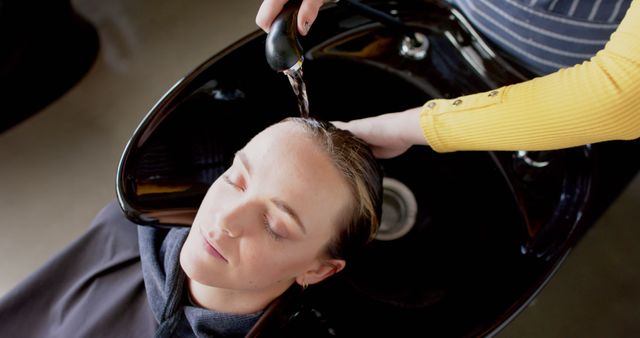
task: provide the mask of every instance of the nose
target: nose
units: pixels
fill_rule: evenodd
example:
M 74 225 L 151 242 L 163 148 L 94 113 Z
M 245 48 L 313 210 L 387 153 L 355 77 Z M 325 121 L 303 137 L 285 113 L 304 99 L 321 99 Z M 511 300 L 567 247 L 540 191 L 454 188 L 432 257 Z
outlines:
M 231 238 L 236 238 L 244 235 L 251 225 L 259 223 L 261 215 L 258 201 L 254 200 L 243 200 L 236 203 L 226 205 L 216 213 L 216 225 L 222 233 Z

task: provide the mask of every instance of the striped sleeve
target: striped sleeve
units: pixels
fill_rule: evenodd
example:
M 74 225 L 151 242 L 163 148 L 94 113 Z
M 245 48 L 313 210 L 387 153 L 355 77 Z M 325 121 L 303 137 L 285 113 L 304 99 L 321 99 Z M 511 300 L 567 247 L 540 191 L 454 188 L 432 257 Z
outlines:
M 466 16 L 473 25 L 488 39 L 524 66 L 539 75 L 544 75 L 579 63 L 592 57 L 603 48 L 611 35 L 615 31 L 630 3 L 630 0 L 615 0 L 611 1 L 593 0 L 456 0 L 452 1 Z

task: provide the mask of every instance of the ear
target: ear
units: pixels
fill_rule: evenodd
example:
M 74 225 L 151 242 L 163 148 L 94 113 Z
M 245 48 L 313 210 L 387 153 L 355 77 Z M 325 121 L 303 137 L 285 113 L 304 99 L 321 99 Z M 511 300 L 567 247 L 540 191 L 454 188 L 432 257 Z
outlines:
M 325 279 L 344 269 L 346 262 L 341 259 L 327 259 L 318 262 L 318 264 L 313 267 L 297 277 L 296 278 L 297 283 L 302 286 L 314 284 L 320 282 Z

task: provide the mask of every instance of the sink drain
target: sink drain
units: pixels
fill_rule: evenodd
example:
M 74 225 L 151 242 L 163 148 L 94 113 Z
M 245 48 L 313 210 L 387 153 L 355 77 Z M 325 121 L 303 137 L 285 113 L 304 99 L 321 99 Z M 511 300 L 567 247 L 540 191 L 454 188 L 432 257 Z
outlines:
M 386 241 L 394 240 L 403 236 L 409 232 L 413 226 L 415 222 L 417 210 L 417 203 L 413 194 L 409 188 L 401 182 L 395 179 L 385 177 L 383 180 L 383 202 L 381 220 L 380 226 L 376 235 L 376 239 Z

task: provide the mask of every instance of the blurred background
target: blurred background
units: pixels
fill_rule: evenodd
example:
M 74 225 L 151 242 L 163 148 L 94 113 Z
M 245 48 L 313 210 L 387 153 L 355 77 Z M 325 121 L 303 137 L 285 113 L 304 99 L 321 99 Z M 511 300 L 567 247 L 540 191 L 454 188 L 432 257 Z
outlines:
M 58 251 L 83 233 L 99 210 L 115 197 L 114 179 L 120 154 L 133 131 L 146 113 L 176 81 L 214 54 L 256 29 L 254 18 L 260 4 L 260 0 L 190 0 L 186 1 L 144 0 L 74 0 L 70 5 L 98 30 L 99 48 L 93 64 L 87 64 L 88 73 L 77 76 L 80 80 L 62 95 L 37 113 L 0 134 L 0 297 L 6 293 Z M 570 254 L 555 276 L 533 303 L 500 333 L 498 337 L 640 337 L 640 184 L 640 176 L 634 181 Z M 49 80 L 43 79 L 30 85 L 32 92 L 47 92 Z M 63 32 L 51 40 L 52 48 L 66 48 Z M 47 67 L 56 66 L 44 52 L 34 59 Z M 23 104 L 4 105 L 0 114 L 9 114 Z M 17 36 L 5 24 L 2 37 Z M 33 103 L 27 97 L 23 105 Z M 2 77 L 3 89 L 8 81 Z M 87 49 L 92 48 L 88 38 Z

